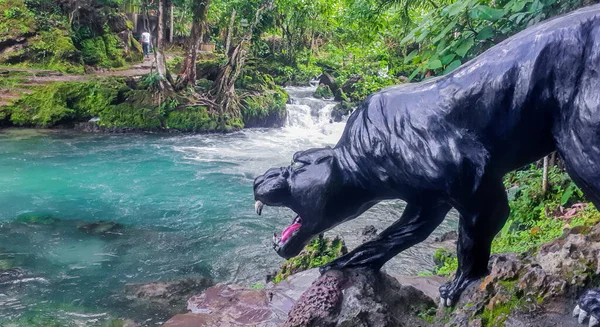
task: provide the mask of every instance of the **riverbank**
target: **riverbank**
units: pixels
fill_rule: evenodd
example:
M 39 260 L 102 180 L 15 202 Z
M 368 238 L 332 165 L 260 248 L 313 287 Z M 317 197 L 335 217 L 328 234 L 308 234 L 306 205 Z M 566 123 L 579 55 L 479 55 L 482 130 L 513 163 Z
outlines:
M 231 132 L 245 127 L 282 127 L 285 120 L 285 106 L 289 99 L 285 90 L 275 85 L 268 76 L 257 73 L 246 79 L 239 92 L 245 94 L 241 99 L 241 117 L 224 117 L 207 105 L 182 95 L 158 101 L 161 95 L 155 91 L 156 81 L 151 74 L 137 77 L 121 77 L 117 74 L 109 73 L 92 77 L 88 75 L 78 75 L 71 78 L 67 75 L 52 76 L 40 82 L 39 77 L 32 77 L 21 71 L 10 70 L 6 72 L 7 78 L 0 87 L 0 95 L 3 87 L 9 96 L 19 90 L 18 96 L 10 103 L 0 104 L 0 126 L 9 127 L 64 128 L 74 128 L 80 131 L 103 132 L 185 132 L 190 133 Z M 199 92 L 207 92 L 211 85 L 197 88 Z

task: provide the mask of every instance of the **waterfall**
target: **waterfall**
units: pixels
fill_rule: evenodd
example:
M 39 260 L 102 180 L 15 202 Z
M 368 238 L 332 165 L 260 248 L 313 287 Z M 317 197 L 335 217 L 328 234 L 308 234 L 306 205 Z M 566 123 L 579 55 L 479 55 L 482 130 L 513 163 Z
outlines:
M 314 87 L 290 87 L 285 89 L 290 96 L 290 104 L 286 105 L 287 115 L 285 126 L 288 129 L 294 129 L 301 130 L 305 132 L 312 132 L 316 131 L 323 134 L 330 135 L 341 135 L 345 124 L 344 122 L 336 123 L 332 121 L 331 116 L 332 111 L 337 103 L 330 99 L 318 99 L 312 96 L 316 88 Z

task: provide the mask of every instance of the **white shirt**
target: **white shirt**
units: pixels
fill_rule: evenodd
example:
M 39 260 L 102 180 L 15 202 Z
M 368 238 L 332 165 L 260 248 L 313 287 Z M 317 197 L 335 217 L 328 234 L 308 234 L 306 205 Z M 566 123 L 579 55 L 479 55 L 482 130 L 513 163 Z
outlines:
M 143 33 L 142 34 L 142 42 L 149 43 L 150 43 L 150 33 L 146 32 L 145 32 Z

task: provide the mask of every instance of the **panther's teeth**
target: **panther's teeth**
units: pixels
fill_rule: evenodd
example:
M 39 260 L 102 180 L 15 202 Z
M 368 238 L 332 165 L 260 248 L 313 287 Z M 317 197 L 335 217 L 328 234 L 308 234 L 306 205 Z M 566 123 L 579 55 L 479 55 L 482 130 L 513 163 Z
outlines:
M 579 319 L 578 317 L 578 321 L 580 324 L 584 324 L 583 323 L 587 317 L 588 315 L 588 313 L 586 311 L 582 310 L 580 310 Z
M 264 204 L 260 201 L 256 201 L 255 204 L 255 210 L 258 215 L 261 215 Z
M 594 327 L 598 326 L 598 325 L 600 322 L 596 317 L 592 316 L 591 316 L 589 320 L 589 326 L 587 327 Z
M 578 317 L 580 312 L 580 307 L 577 305 L 574 309 L 572 313 L 573 318 L 574 317 Z

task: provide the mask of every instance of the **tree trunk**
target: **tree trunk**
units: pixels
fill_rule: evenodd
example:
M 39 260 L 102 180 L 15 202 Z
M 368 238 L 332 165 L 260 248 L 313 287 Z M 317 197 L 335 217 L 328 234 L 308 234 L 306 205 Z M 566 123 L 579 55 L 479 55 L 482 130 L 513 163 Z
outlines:
M 178 81 L 177 88 L 182 88 L 189 85 L 194 86 L 197 78 L 196 73 L 196 64 L 197 54 L 205 29 L 207 12 L 210 4 L 210 0 L 204 0 L 199 2 L 195 5 L 191 32 L 190 36 L 186 43 L 186 53 L 184 59 L 181 75 L 181 80 Z
M 543 167 L 542 186 L 542 195 L 545 196 L 547 192 L 548 188 L 548 178 L 549 160 L 549 156 L 545 156 L 543 159 Z
M 233 32 L 235 19 L 236 13 L 235 9 L 233 9 L 232 12 L 230 20 L 230 24 L 228 29 L 227 34 L 225 49 L 225 54 L 228 55 L 230 50 L 232 34 Z
M 252 37 L 254 29 L 260 20 L 264 11 L 273 7 L 273 0 L 268 0 L 266 4 L 260 7 L 255 14 L 255 19 L 248 30 L 244 35 L 239 44 L 232 50 L 227 62 L 221 69 L 212 92 L 214 95 L 215 102 L 219 107 L 220 118 L 219 127 L 224 129 L 226 121 L 226 117 L 235 118 L 242 116 L 236 103 L 238 100 L 235 91 L 235 82 L 239 76 L 243 68 L 248 50 L 248 46 Z
M 169 43 L 173 44 L 174 28 L 174 6 L 172 0 L 171 0 L 170 11 L 170 17 L 169 21 L 170 25 L 169 34 Z
M 168 74 L 166 66 L 166 61 L 163 53 L 164 39 L 164 14 L 165 0 L 158 0 L 158 19 L 157 34 L 155 54 L 155 60 L 157 72 L 162 79 L 159 85 L 160 90 L 164 92 L 172 92 L 173 90 L 172 86 L 167 79 L 168 78 Z

